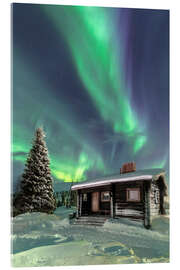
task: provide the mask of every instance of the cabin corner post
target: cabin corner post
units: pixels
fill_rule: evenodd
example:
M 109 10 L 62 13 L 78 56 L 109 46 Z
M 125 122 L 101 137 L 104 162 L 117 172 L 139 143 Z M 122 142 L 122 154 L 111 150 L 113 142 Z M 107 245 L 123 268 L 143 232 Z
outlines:
M 79 216 L 82 216 L 82 193 L 80 193 L 79 196 Z
M 79 216 L 79 191 L 78 190 L 76 191 L 77 197 L 77 205 L 76 218 L 80 217 Z
M 77 207 L 76 218 L 79 218 L 81 216 L 82 208 L 82 195 L 78 189 L 77 191 Z
M 113 195 L 111 191 L 110 198 L 110 215 L 112 219 L 113 217 Z
M 151 227 L 151 218 L 150 203 L 150 191 L 151 185 L 150 181 L 144 181 L 144 226 L 146 229 L 150 229 Z
M 116 185 L 112 184 L 112 189 L 110 199 L 110 207 L 111 213 L 110 211 L 111 214 L 111 218 L 114 218 L 115 216 L 115 197 L 114 199 L 115 193 L 115 186 Z

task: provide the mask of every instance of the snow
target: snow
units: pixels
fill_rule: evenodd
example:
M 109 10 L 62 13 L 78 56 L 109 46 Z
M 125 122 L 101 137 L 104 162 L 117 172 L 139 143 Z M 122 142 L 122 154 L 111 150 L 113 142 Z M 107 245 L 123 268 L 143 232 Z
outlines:
M 95 179 L 88 180 L 79 184 L 76 184 L 71 187 L 72 190 L 75 190 L 80 189 L 84 187 L 92 187 L 96 186 L 107 185 L 111 183 L 123 182 L 136 181 L 144 180 L 144 181 L 148 180 L 152 180 L 152 179 L 156 180 L 160 177 L 158 176 L 163 176 L 163 180 L 165 176 L 165 171 L 161 169 L 157 168 L 155 169 L 146 169 L 133 172 L 131 172 L 123 174 L 118 174 L 102 177 Z
M 52 215 L 41 213 L 27 213 L 16 217 L 12 219 L 12 265 L 16 267 L 49 266 L 77 265 L 118 264 L 140 263 L 159 262 L 169 262 L 169 216 L 162 216 L 153 220 L 153 225 L 151 230 L 146 230 L 143 226 L 141 222 L 127 219 L 111 219 L 107 220 L 103 227 L 98 227 L 78 225 L 72 225 L 72 221 L 69 221 L 68 215 L 74 211 L 74 208 L 59 207 Z

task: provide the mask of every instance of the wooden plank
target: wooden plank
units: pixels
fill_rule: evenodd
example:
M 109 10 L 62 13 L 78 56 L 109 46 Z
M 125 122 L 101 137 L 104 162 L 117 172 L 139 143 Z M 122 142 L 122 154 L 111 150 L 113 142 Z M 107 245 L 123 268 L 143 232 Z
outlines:
M 116 206 L 115 208 L 116 210 L 127 209 L 131 209 L 139 211 L 143 211 L 144 210 L 143 207 L 121 207 L 123 206 L 119 207 L 121 206 Z
M 118 200 L 114 203 L 120 204 L 126 206 L 131 206 L 135 205 L 136 206 L 141 205 L 139 206 L 143 205 L 143 201 L 141 202 L 122 202 L 119 200 Z
M 140 186 L 144 185 L 143 184 L 143 180 L 139 181 L 141 180 L 136 181 L 135 179 L 132 183 L 131 181 L 129 182 L 121 182 L 115 183 L 116 188 L 117 187 L 119 186 L 123 187 L 124 185 L 124 187 L 131 186 L 137 186 L 135 185 Z
M 111 216 L 112 219 L 114 217 L 113 204 L 113 197 L 111 193 L 110 202 Z
M 144 215 L 142 216 L 127 216 L 123 215 L 125 216 L 121 215 L 122 216 L 118 215 L 120 216 L 116 215 L 115 218 L 128 218 L 136 220 L 144 220 Z
M 83 215 L 82 214 L 82 194 L 80 194 L 79 199 L 79 216 Z
M 115 216 L 115 184 L 112 184 L 112 208 L 113 206 L 112 213 L 114 219 Z
M 76 216 L 78 219 L 79 215 L 79 191 L 77 191 L 77 207 Z
M 134 202 L 135 203 L 131 202 L 129 203 L 118 201 L 116 201 L 115 204 L 116 206 L 122 208 L 120 207 L 125 208 L 143 208 L 144 206 L 143 202 L 138 203 Z
M 116 209 L 116 212 L 115 210 L 116 215 L 125 216 L 131 216 L 138 217 L 136 216 L 143 217 L 143 211 L 140 211 L 132 209 L 128 209 L 124 208 L 125 209 Z

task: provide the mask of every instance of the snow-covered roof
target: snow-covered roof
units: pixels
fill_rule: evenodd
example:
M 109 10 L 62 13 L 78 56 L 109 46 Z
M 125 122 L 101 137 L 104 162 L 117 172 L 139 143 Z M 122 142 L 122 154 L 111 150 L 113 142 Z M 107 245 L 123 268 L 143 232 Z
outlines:
M 112 183 L 125 182 L 133 181 L 148 180 L 156 180 L 161 176 L 163 176 L 163 180 L 165 177 L 165 171 L 162 169 L 156 168 L 158 169 L 149 169 L 141 170 L 133 172 L 126 173 L 122 174 L 111 175 L 89 180 L 75 184 L 71 187 L 72 190 L 76 190 L 84 188 L 106 185 L 108 185 Z

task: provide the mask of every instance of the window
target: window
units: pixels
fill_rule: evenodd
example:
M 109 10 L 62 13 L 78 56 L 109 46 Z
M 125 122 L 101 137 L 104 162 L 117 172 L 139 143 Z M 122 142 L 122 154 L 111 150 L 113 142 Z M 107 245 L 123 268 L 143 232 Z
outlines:
M 126 195 L 127 193 L 127 201 L 140 201 L 140 189 L 138 188 L 128 188 L 127 191 Z
M 85 192 L 83 195 L 83 201 L 87 201 L 87 194 Z
M 101 201 L 103 202 L 105 202 L 108 201 L 106 202 L 110 201 L 110 194 L 107 190 L 106 192 L 101 192 Z

